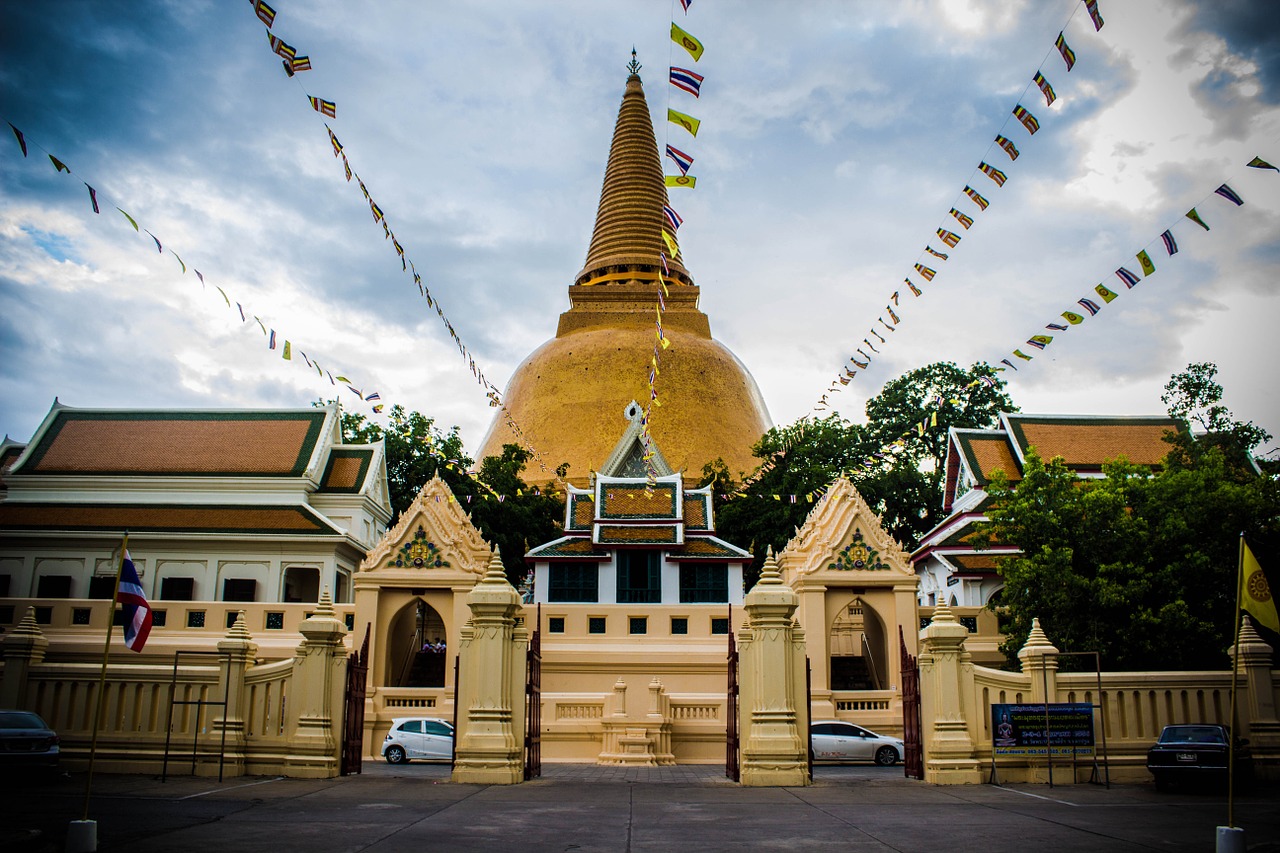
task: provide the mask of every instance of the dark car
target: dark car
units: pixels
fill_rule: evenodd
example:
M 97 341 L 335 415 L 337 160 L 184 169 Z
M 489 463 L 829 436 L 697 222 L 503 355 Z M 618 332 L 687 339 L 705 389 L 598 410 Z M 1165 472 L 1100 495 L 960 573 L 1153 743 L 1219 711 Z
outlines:
M 1156 744 L 1147 751 L 1147 767 L 1154 777 L 1157 789 L 1164 790 L 1172 784 L 1226 784 L 1231 738 L 1225 726 L 1210 724 L 1187 725 L 1171 725 L 1164 728 Z M 1239 781 L 1248 771 L 1247 760 L 1239 754 L 1244 742 L 1236 742 L 1236 777 Z
M 59 736 L 36 714 L 28 711 L 0 709 L 0 768 L 26 768 L 36 771 L 53 773 L 59 769 Z

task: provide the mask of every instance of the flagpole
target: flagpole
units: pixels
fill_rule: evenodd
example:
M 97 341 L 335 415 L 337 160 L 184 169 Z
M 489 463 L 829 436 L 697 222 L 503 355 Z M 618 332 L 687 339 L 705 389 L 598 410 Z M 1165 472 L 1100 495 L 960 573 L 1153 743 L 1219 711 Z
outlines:
M 105 685 L 116 606 L 124 560 L 127 552 L 128 534 L 127 529 L 123 535 L 116 571 L 112 597 L 108 612 L 107 625 L 92 733 L 88 772 L 86 779 L 82 821 L 88 821 L 92 778 L 96 754 L 96 747 L 105 701 Z
M 1232 649 L 1233 664 L 1230 697 L 1230 723 L 1231 727 L 1228 745 L 1228 796 L 1227 800 L 1228 814 L 1227 826 L 1234 829 L 1233 810 L 1234 804 L 1235 746 L 1238 730 L 1236 717 L 1237 703 L 1237 685 L 1240 653 L 1239 644 L 1241 625 L 1241 604 L 1242 596 L 1245 540 L 1242 531 L 1239 537 L 1236 601 L 1233 613 L 1234 625 L 1234 639 Z

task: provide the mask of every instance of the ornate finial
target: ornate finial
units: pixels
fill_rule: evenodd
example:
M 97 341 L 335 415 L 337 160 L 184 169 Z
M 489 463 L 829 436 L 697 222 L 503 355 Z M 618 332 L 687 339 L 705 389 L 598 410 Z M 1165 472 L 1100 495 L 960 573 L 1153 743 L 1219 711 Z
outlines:
M 1033 619 L 1031 628 L 1025 645 L 1030 646 L 1047 646 L 1052 645 L 1047 636 L 1040 625 L 1038 617 Z
M 240 640 L 251 640 L 252 636 L 248 630 L 245 618 L 245 610 L 240 610 L 237 614 L 236 618 L 227 633 L 226 638 Z
M 778 585 L 782 584 L 781 573 L 771 546 L 768 546 L 759 581 L 760 584 L 769 584 Z
M 638 75 L 638 73 L 642 67 L 638 61 L 635 47 L 633 46 L 632 53 L 631 51 L 632 58 L 630 62 L 627 66 L 628 71 L 633 75 Z
M 10 636 L 44 636 L 41 631 L 35 618 L 35 607 L 29 605 L 24 616 L 10 634 Z
M 506 583 L 506 572 L 500 556 L 499 548 L 495 544 L 490 560 L 484 580 L 485 582 L 494 583 Z
M 332 599 L 326 584 L 319 599 L 315 613 L 317 615 L 330 617 L 334 616 L 334 611 L 332 605 Z
M 944 597 L 935 607 L 934 613 L 930 622 L 942 623 L 944 622 L 953 623 L 957 622 Z

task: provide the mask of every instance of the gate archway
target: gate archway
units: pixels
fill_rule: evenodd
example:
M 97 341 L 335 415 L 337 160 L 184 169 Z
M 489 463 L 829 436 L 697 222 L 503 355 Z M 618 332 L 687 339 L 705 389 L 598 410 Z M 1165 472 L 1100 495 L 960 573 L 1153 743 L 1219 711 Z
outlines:
M 384 681 L 384 687 L 445 687 L 446 662 L 448 657 L 446 624 L 440 614 L 424 599 L 415 596 L 393 616 L 386 635 Z

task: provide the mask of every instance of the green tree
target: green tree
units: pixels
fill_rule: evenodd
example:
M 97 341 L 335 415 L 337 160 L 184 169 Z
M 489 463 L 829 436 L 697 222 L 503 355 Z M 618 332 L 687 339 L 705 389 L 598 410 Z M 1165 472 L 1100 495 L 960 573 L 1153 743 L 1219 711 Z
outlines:
M 474 501 L 470 509 L 471 519 L 489 542 L 497 544 L 509 580 L 518 587 L 525 578 L 529 568 L 523 557 L 529 549 L 563 536 L 564 499 L 532 493 L 520 476 L 533 454 L 516 444 L 505 444 L 500 456 L 485 457 L 481 464 L 477 477 L 504 499 L 500 501 L 490 497 Z
M 1194 438 L 1188 432 L 1171 437 L 1177 462 L 1193 460 L 1214 446 L 1221 448 L 1231 462 L 1241 468 L 1250 468 L 1253 449 L 1272 438 L 1270 433 L 1255 424 L 1236 420 L 1228 408 L 1221 403 L 1224 391 L 1216 379 L 1218 367 L 1210 362 L 1190 363 L 1185 370 L 1172 376 L 1165 386 L 1161 399 L 1167 406 L 1170 416 L 1189 424 L 1194 422 L 1204 433 Z M 1269 473 L 1280 473 L 1273 464 Z

